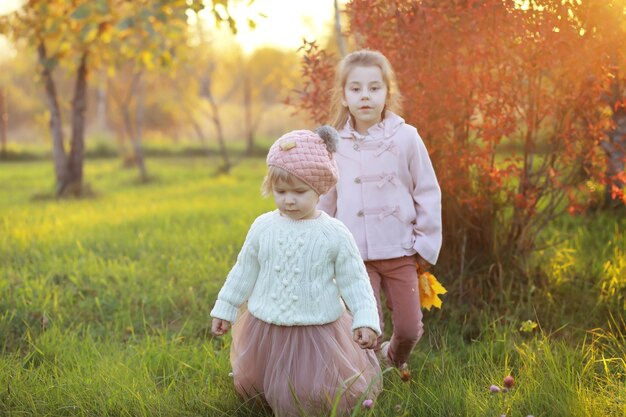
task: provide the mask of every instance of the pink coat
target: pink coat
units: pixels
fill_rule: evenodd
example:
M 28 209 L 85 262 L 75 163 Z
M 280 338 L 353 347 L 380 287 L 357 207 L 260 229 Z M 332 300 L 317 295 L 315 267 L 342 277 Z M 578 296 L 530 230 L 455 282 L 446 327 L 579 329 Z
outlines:
M 370 128 L 366 137 L 355 131 L 349 121 L 339 132 L 341 138 L 335 156 L 339 169 L 339 182 L 326 194 L 321 197 L 318 208 L 342 221 L 352 233 L 364 260 L 390 259 L 419 253 L 425 260 L 432 264 L 436 263 L 442 243 L 441 192 L 425 145 L 414 127 L 405 123 L 400 117 L 387 110 L 385 120 Z

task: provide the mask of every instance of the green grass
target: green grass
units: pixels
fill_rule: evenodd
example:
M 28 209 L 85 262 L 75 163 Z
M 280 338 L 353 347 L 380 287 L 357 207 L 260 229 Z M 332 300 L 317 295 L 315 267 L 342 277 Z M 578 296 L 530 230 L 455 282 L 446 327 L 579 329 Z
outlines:
M 98 195 L 92 199 L 58 200 L 36 197 L 50 193 L 54 186 L 51 161 L 0 162 L 0 415 L 137 416 L 270 416 L 266 412 L 240 401 L 232 386 L 228 353 L 230 337 L 211 337 L 209 315 L 216 295 L 240 248 L 250 223 L 258 214 L 273 208 L 272 202 L 258 196 L 265 165 L 261 159 L 244 160 L 229 176 L 213 177 L 218 161 L 204 158 L 152 158 L 147 161 L 155 181 L 139 186 L 136 171 L 122 169 L 118 160 L 87 160 L 86 178 Z M 545 234 L 549 247 L 537 255 L 536 266 L 545 274 L 545 284 L 526 300 L 528 307 L 492 316 L 465 317 L 444 297 L 444 312 L 425 313 L 426 333 L 412 358 L 413 379 L 405 384 L 393 370 L 384 375 L 384 390 L 372 410 L 356 409 L 357 416 L 583 416 L 626 416 L 626 335 L 623 312 L 626 253 L 625 221 L 604 214 L 558 221 Z M 511 372 L 516 378 L 516 388 L 505 394 L 491 394 L 489 388 Z M 529 319 L 540 324 L 533 332 L 520 331 L 521 321 Z M 479 322 L 478 331 L 468 338 L 466 328 L 469 321 Z M 573 321 L 586 313 L 586 322 Z M 535 317 L 523 312 L 540 311 Z M 578 330 L 563 337 L 571 327 Z

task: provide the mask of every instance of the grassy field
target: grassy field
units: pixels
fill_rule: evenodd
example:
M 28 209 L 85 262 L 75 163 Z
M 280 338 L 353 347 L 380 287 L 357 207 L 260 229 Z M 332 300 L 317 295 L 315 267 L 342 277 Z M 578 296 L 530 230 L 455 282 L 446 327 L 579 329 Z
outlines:
M 53 189 L 52 163 L 48 161 L 0 163 L 0 415 L 123 416 L 265 416 L 270 414 L 239 400 L 232 386 L 228 354 L 230 336 L 218 339 L 210 335 L 209 313 L 216 295 L 237 254 L 251 221 L 259 214 L 273 208 L 271 201 L 260 198 L 259 189 L 265 166 L 262 159 L 244 160 L 230 176 L 212 177 L 217 161 L 189 157 L 152 159 L 147 162 L 155 181 L 139 186 L 136 171 L 122 169 L 116 159 L 89 160 L 86 164 L 86 178 L 98 195 L 90 199 L 59 201 L 44 197 Z M 405 384 L 393 370 L 384 374 L 384 390 L 371 410 L 355 409 L 354 416 L 610 416 L 626 416 L 626 326 L 624 322 L 626 283 L 626 219 L 608 213 L 558 221 L 542 238 L 550 244 L 536 256 L 535 264 L 546 276 L 543 288 L 530 288 L 523 308 L 512 307 L 499 313 L 463 313 L 452 297 L 444 300 L 444 310 L 425 314 L 426 334 L 412 358 L 413 379 Z M 515 375 L 517 385 L 507 393 L 491 394 L 490 385 L 500 385 L 507 374 Z M 468 338 L 468 322 L 479 323 Z

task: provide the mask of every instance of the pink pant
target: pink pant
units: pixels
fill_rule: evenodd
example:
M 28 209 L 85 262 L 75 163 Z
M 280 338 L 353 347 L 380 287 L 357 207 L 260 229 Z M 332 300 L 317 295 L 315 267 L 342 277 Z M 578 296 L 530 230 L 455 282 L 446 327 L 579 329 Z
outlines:
M 366 261 L 365 264 L 377 302 L 381 329 L 383 330 L 384 322 L 380 295 L 382 291 L 386 299 L 386 304 L 392 314 L 393 333 L 391 339 L 389 349 L 389 358 L 397 366 L 407 362 L 412 350 L 423 334 L 423 326 L 415 256 L 407 256 L 405 257 L 383 260 Z M 378 348 L 383 340 L 382 334 L 378 340 Z

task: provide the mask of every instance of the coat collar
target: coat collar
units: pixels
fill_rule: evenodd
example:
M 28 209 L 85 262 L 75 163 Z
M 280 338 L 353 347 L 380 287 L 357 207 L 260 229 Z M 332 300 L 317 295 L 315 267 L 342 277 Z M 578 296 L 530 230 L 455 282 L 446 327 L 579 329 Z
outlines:
M 388 110 L 385 110 L 385 117 L 382 121 L 368 129 L 368 136 L 373 139 L 387 139 L 393 135 L 398 129 L 405 122 L 403 118 Z M 350 116 L 344 126 L 339 132 L 340 137 L 343 139 L 350 139 L 363 140 L 366 136 L 361 134 L 354 129 L 352 122 L 352 118 Z

